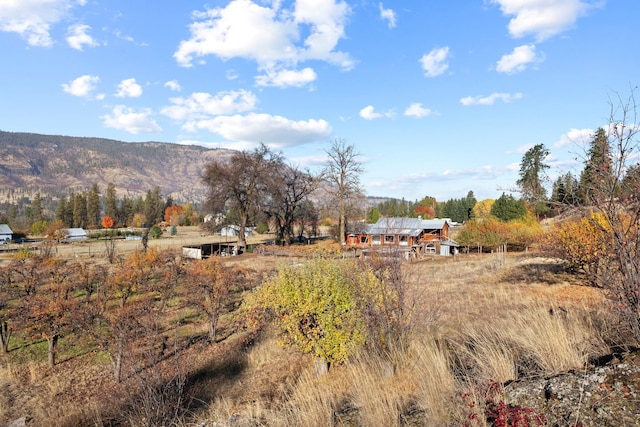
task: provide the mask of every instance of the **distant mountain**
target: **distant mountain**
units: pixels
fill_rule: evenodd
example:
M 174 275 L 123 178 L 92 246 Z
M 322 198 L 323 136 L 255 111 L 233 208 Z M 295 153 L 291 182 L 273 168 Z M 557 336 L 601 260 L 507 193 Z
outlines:
M 206 190 L 200 178 L 207 163 L 220 156 L 229 157 L 234 151 L 222 149 L 209 149 L 198 146 L 155 142 L 131 143 L 107 139 L 6 132 L 0 130 L 0 201 L 6 201 L 10 190 L 20 189 L 28 194 L 36 192 L 57 196 L 90 189 L 93 183 L 97 183 L 103 193 L 108 183 L 114 183 L 119 197 L 144 195 L 147 190 L 160 187 L 162 194 L 183 202 L 197 202 L 203 200 Z

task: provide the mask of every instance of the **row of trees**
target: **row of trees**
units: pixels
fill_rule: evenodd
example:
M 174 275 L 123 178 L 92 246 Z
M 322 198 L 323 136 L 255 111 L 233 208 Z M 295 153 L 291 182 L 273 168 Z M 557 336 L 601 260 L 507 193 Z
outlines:
M 145 197 L 139 196 L 135 198 L 125 196 L 121 199 L 117 198 L 115 185 L 109 182 L 103 195 L 98 184 L 94 183 L 89 191 L 79 192 L 73 192 L 67 195 L 62 195 L 57 202 L 52 202 L 47 195 L 44 199 L 39 192 L 35 194 L 31 200 L 20 200 L 21 204 L 9 206 L 7 212 L 0 215 L 0 223 L 8 223 L 12 228 L 33 234 L 42 234 L 52 222 L 59 221 L 62 226 L 67 228 L 76 227 L 92 229 L 100 228 L 102 216 L 108 216 L 114 219 L 117 226 L 128 226 L 143 227 L 148 224 L 155 224 L 164 220 L 174 225 L 189 225 L 198 224 L 199 218 L 197 208 L 190 204 L 176 205 L 171 197 L 164 198 L 159 187 L 147 191 Z M 49 210 L 46 206 L 53 206 Z
M 170 309 L 173 313 L 188 312 L 195 313 L 207 326 L 207 338 L 213 342 L 217 339 L 218 321 L 233 289 L 251 287 L 251 272 L 238 268 L 224 268 L 216 256 L 204 261 L 198 260 L 186 263 L 175 252 L 148 250 L 147 252 L 135 251 L 118 265 L 107 267 L 100 264 L 81 262 L 69 262 L 50 257 L 46 258 L 31 256 L 25 253 L 0 270 L 0 344 L 4 353 L 8 352 L 13 334 L 19 334 L 22 342 L 46 340 L 48 344 L 48 359 L 51 366 L 55 365 L 59 341 L 64 338 L 69 346 L 90 345 L 105 352 L 112 362 L 114 379 L 120 382 L 125 357 L 147 363 L 146 356 L 161 357 L 165 352 L 169 331 L 174 326 L 164 323 Z
M 475 197 L 473 191 L 469 191 L 465 198 L 455 198 L 442 202 L 438 202 L 434 197 L 426 196 L 420 201 L 411 202 L 403 199 L 390 199 L 379 203 L 374 207 L 368 209 L 366 218 L 368 223 L 374 223 L 381 217 L 421 217 L 426 219 L 439 218 L 450 218 L 456 222 L 463 223 L 473 217 L 473 209 L 477 202 Z
M 319 213 L 315 201 L 323 200 L 337 212 L 338 234 L 344 242 L 346 221 L 358 199 L 362 197 L 359 180 L 362 169 L 355 148 L 342 140 L 336 140 L 327 152 L 329 159 L 325 168 L 321 173 L 315 174 L 285 162 L 281 155 L 272 151 L 264 145 L 252 151 L 237 152 L 229 160 L 214 159 L 206 168 L 202 178 L 209 188 L 206 208 L 217 217 L 225 220 L 208 222 L 211 227 L 219 227 L 227 223 L 239 225 L 239 245 L 246 245 L 245 234 L 247 227 L 263 222 L 273 224 L 279 242 L 290 243 L 296 235 L 301 235 L 307 231 L 314 233 L 318 223 Z

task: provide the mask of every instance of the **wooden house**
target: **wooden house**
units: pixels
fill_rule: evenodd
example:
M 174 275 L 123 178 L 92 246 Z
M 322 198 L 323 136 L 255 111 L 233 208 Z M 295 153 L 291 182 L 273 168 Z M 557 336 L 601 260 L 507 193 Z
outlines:
M 418 256 L 429 254 L 451 255 L 451 249 L 459 245 L 449 238 L 449 221 L 445 219 L 424 220 L 420 218 L 412 218 L 393 217 L 389 218 L 380 218 L 375 224 L 371 224 L 359 230 L 354 230 L 346 235 L 346 244 L 361 247 L 369 247 L 373 249 L 395 248 L 409 254 L 405 257 Z

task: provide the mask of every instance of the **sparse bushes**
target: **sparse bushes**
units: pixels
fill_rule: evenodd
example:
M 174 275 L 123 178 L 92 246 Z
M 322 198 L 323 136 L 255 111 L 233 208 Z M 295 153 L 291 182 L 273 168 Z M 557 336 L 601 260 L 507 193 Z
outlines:
M 599 267 L 605 260 L 606 254 L 610 249 L 610 245 L 607 241 L 607 237 L 603 230 L 606 225 L 604 217 L 600 214 L 591 212 L 589 216 L 570 220 L 554 225 L 547 231 L 544 241 L 545 251 L 565 261 L 570 269 L 584 271 L 593 285 L 598 285 L 597 278 Z

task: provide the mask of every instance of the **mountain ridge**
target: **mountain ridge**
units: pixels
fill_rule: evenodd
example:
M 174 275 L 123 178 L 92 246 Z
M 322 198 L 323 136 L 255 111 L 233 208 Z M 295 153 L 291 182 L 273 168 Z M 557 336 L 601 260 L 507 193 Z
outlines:
M 104 191 L 108 183 L 114 183 L 118 196 L 142 196 L 150 189 L 159 187 L 163 195 L 170 196 L 176 201 L 189 202 L 201 202 L 206 194 L 206 187 L 200 178 L 207 164 L 213 159 L 230 157 L 235 151 L 226 149 L 214 149 L 193 145 L 184 145 L 153 141 L 143 142 L 127 142 L 103 138 L 50 135 L 21 132 L 0 131 L 0 202 L 8 199 L 10 190 L 21 189 L 28 193 L 42 192 L 55 197 L 69 194 L 69 192 L 89 190 L 94 182 Z

